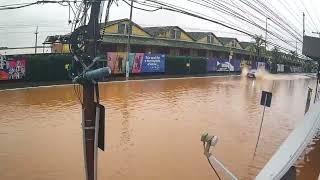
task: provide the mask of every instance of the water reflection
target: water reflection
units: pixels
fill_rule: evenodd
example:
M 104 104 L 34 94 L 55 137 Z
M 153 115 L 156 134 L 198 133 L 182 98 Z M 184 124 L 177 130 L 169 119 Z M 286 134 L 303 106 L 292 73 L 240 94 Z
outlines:
M 126 83 L 106 83 L 101 85 L 100 94 L 102 103 L 106 108 L 106 152 L 99 154 L 99 179 L 215 179 L 214 175 L 203 155 L 203 151 L 199 139 L 201 132 L 206 131 L 219 136 L 220 140 L 215 150 L 216 155 L 222 160 L 227 167 L 242 179 L 249 179 L 254 177 L 272 155 L 294 127 L 297 121 L 303 118 L 307 87 L 314 87 L 314 80 L 307 79 L 303 76 L 290 76 L 280 75 L 264 80 L 254 80 L 237 77 L 202 78 L 173 80 L 136 81 Z M 73 86 L 58 87 L 0 92 L 0 107 L 1 111 L 0 122 L 0 162 L 9 162 L 0 164 L 0 179 L 84 179 L 80 121 L 80 103 L 74 93 Z M 319 168 L 320 147 L 319 141 L 317 137 L 304 156 L 297 164 L 299 171 L 299 179 L 313 179 Z M 262 90 L 273 91 L 272 107 L 266 110 L 265 119 L 256 158 L 252 162 L 252 157 L 257 137 L 261 116 L 262 108 L 259 104 Z

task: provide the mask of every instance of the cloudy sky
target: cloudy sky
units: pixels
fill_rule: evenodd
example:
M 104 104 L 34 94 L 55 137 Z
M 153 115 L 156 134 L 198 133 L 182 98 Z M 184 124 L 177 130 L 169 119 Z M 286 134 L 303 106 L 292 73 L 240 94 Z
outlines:
M 58 34 L 69 33 L 72 26 L 68 25 L 69 8 L 56 4 L 42 4 L 15 10 L 0 10 L 0 46 L 13 47 L 34 46 L 35 41 L 35 37 L 34 33 L 38 25 L 39 29 L 39 43 L 43 42 L 46 36 Z M 297 41 L 299 50 L 301 48 L 301 44 L 297 38 L 301 38 L 302 30 L 302 13 L 305 12 L 306 16 L 306 33 L 311 36 L 313 31 L 320 31 L 320 12 L 315 8 L 320 7 L 320 0 L 252 0 L 248 1 L 260 8 L 263 6 L 257 2 L 263 3 L 272 10 L 275 14 L 268 13 L 271 19 L 268 22 L 269 31 L 280 35 L 287 43 L 283 42 L 276 37 L 269 35 L 269 40 L 279 45 L 290 49 L 294 49 Z M 133 17 L 133 21 L 143 26 L 156 26 L 177 25 L 188 31 L 210 31 L 219 36 L 235 37 L 242 41 L 251 41 L 252 39 L 248 36 L 213 23 L 185 15 L 180 14 L 163 10 L 159 10 L 154 12 L 145 12 L 134 8 Z M 158 0 L 160 1 L 170 3 L 206 17 L 228 24 L 251 33 L 265 36 L 265 32 L 259 28 L 223 12 L 220 12 L 217 8 L 211 7 L 205 7 L 187 0 Z M 265 27 L 266 17 L 259 13 L 267 12 L 264 10 L 256 11 L 241 2 L 244 0 L 221 0 L 217 2 L 232 8 L 253 21 L 260 26 Z M 129 6 L 121 0 L 119 0 L 117 4 L 113 4 L 110 13 L 110 20 L 112 20 L 129 17 Z M 34 2 L 37 0 L 1 0 L 0 6 L 9 4 L 18 3 Z M 218 1 L 213 0 L 206 0 L 212 4 Z M 284 26 L 290 30 L 291 35 L 288 30 L 285 30 L 280 26 Z M 143 7 L 137 3 L 136 6 Z M 281 23 L 272 22 L 275 20 Z M 144 7 L 148 9 L 154 8 Z

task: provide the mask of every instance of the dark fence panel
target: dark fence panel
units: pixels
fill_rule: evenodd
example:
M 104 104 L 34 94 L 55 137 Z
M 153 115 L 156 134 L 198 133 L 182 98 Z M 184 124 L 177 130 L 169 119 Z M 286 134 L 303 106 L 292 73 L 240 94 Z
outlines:
M 67 64 L 71 64 L 72 60 L 72 56 L 64 55 L 38 55 L 34 56 L 27 56 L 26 59 L 26 80 L 29 81 L 33 82 L 46 81 L 54 81 L 67 80 L 69 79 L 67 71 L 65 69 L 65 65 Z
M 195 57 L 190 57 L 188 58 L 190 61 L 190 74 L 206 74 L 207 72 L 207 60 L 208 60 L 207 58 Z
M 188 74 L 190 69 L 188 66 L 189 60 L 188 61 L 187 57 L 183 57 L 167 56 L 165 64 L 165 74 L 171 75 Z

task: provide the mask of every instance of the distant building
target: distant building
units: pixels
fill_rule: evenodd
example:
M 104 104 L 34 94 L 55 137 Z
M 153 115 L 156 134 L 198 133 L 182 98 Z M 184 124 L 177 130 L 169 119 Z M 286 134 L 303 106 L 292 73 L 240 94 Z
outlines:
M 175 56 L 190 56 L 213 57 L 229 57 L 230 52 L 231 50 L 236 58 L 244 59 L 249 57 L 250 53 L 247 49 L 242 47 L 241 43 L 235 38 L 221 38 L 210 32 L 187 32 L 177 26 L 146 27 L 142 27 L 133 22 L 131 32 L 127 32 L 129 23 L 129 19 L 121 19 L 119 20 L 111 21 L 101 28 L 102 42 L 102 50 L 105 52 L 126 52 L 126 48 L 128 33 L 131 33 L 131 52 L 136 53 L 142 53 L 163 54 Z M 54 36 L 48 36 L 44 44 L 52 44 L 52 52 L 59 53 L 68 53 L 70 52 L 68 40 L 69 35 L 58 35 Z

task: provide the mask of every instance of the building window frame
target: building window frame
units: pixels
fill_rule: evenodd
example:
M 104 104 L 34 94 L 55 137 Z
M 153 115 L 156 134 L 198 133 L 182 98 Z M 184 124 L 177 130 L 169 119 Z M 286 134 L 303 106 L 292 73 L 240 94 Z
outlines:
M 181 34 L 182 32 L 178 29 L 173 29 L 171 32 L 171 38 L 177 40 L 181 39 Z
M 132 25 L 130 30 L 129 29 L 129 26 L 130 28 L 129 24 L 125 23 L 119 23 L 118 26 L 118 34 L 127 35 L 128 35 L 128 32 L 130 31 L 130 36 L 131 34 L 132 36 Z
M 211 34 L 207 36 L 207 43 L 209 44 L 213 44 L 214 36 L 213 38 L 213 34 L 212 36 Z
M 231 43 L 231 47 L 236 48 L 237 47 L 236 44 L 236 40 L 232 40 Z

